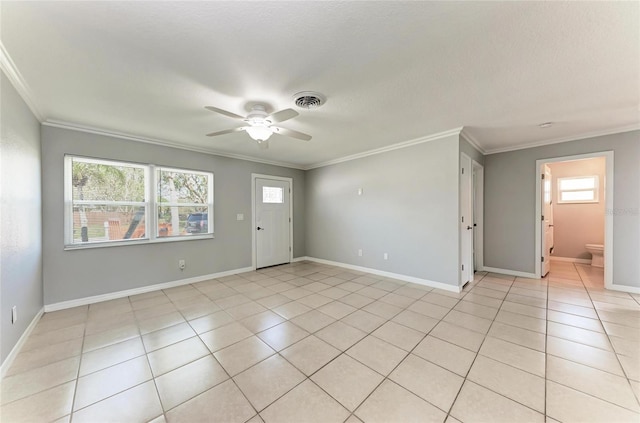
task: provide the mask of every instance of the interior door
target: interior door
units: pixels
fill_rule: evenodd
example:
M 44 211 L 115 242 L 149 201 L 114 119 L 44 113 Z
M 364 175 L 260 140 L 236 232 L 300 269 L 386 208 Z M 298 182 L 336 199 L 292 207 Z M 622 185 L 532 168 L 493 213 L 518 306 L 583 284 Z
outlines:
M 255 209 L 256 253 L 256 267 L 261 268 L 290 262 L 290 185 L 289 181 L 256 178 L 255 187 Z
M 471 159 L 465 154 L 461 152 L 460 161 L 461 168 L 460 172 L 460 241 L 461 277 L 460 281 L 462 286 L 466 283 L 473 280 L 473 222 L 472 179 L 472 166 Z
M 542 243 L 542 250 L 541 255 L 542 259 L 541 274 L 543 277 L 547 275 L 550 269 L 551 255 L 554 244 L 553 228 L 552 187 L 552 175 L 550 167 L 546 164 L 543 167 L 541 176 L 542 178 L 542 185 L 541 196 L 542 208 L 541 206 L 542 214 L 541 219 L 542 223 L 541 228 L 542 232 L 541 237 Z

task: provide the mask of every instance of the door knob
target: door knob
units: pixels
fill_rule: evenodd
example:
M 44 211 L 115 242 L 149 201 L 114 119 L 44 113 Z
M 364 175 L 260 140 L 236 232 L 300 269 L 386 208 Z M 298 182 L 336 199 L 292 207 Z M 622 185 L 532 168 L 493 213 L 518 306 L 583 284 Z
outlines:
M 472 226 L 467 226 L 467 230 L 469 230 L 473 229 Z
M 258 227 L 257 226 L 257 230 L 264 230 L 264 228 Z

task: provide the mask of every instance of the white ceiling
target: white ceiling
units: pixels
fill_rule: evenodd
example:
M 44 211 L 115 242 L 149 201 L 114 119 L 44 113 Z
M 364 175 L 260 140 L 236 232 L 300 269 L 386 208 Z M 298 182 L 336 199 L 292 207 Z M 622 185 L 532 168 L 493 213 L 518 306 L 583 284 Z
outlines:
M 171 142 L 193 148 L 246 156 L 304 167 L 461 127 L 487 152 L 640 126 L 640 2 L 160 2 L 1 2 L 1 42 L 24 81 L 25 93 L 43 121 L 57 121 Z M 305 142 L 274 135 L 269 150 L 259 150 L 244 132 L 209 139 L 203 134 L 240 126 L 238 121 L 204 110 L 206 104 L 245 115 L 253 102 L 265 102 L 272 111 L 293 107 L 291 96 L 301 90 L 315 90 L 327 95 L 327 104 L 313 111 L 299 110 L 300 116 L 281 126 L 312 134 L 313 140 Z M 548 121 L 557 122 L 552 128 L 540 129 L 537 124 Z

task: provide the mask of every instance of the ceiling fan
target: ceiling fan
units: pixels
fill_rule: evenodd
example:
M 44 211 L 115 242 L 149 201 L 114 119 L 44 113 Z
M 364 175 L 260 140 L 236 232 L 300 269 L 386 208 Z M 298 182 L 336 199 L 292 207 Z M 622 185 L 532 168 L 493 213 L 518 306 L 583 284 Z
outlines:
M 240 127 L 211 133 L 205 135 L 210 137 L 243 131 L 247 132 L 251 138 L 255 140 L 260 148 L 267 149 L 270 136 L 274 133 L 305 141 L 309 141 L 312 137 L 309 135 L 301 132 L 276 126 L 271 126 L 275 123 L 280 123 L 298 116 L 298 113 L 292 109 L 285 109 L 269 115 L 267 113 L 264 105 L 260 104 L 255 104 L 246 118 L 231 112 L 227 111 L 211 106 L 206 106 L 205 109 L 239 120 L 243 121 L 248 125 Z

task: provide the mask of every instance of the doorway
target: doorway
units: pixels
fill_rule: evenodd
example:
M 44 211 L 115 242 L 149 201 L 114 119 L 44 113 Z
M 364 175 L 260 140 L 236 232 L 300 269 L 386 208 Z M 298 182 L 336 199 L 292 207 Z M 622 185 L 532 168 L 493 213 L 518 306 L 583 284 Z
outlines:
M 464 153 L 460 153 L 460 160 L 460 222 L 460 228 L 459 232 L 460 244 L 460 277 L 459 286 L 461 290 L 466 283 L 473 281 L 475 270 L 480 269 L 483 265 L 483 166 Z
M 252 267 L 258 269 L 292 262 L 293 229 L 292 214 L 292 178 L 252 174 Z
M 611 288 L 613 269 L 613 214 L 606 211 L 613 209 L 613 152 L 601 152 L 536 160 L 536 177 L 535 272 L 537 278 L 547 275 L 564 271 L 576 271 L 583 278 L 591 275 L 595 278 L 584 283 L 595 283 L 599 274 L 600 282 L 606 288 Z
M 473 259 L 474 271 L 478 271 L 482 269 L 484 260 L 483 247 L 483 240 L 484 228 L 483 224 L 484 220 L 483 216 L 484 208 L 484 167 L 479 163 L 472 159 L 472 164 L 473 170 L 472 175 L 473 197 L 472 199 L 473 203 L 472 211 L 473 215 Z

